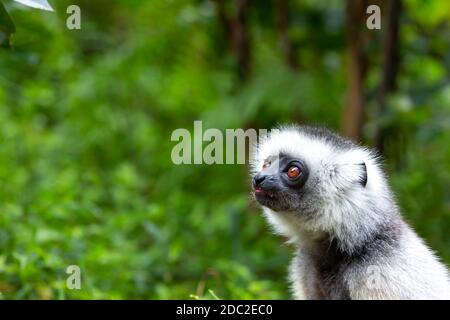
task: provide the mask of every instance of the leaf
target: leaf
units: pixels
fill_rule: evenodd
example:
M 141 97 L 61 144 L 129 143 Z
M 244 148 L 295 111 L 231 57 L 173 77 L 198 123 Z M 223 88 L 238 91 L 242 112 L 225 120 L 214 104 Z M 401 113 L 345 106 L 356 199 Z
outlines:
M 11 36 L 16 30 L 14 23 L 5 8 L 2 2 L 0 0 L 0 46 L 3 47 L 10 48 L 11 44 Z
M 41 10 L 54 11 L 54 10 L 47 1 L 48 0 L 14 0 L 14 1 L 30 7 L 41 9 Z

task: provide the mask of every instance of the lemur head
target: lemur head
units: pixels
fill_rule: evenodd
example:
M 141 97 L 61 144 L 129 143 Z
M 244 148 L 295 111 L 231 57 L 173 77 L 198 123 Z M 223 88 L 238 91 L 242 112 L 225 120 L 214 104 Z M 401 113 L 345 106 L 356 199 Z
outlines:
M 351 142 L 323 128 L 292 126 L 274 130 L 257 145 L 252 162 L 252 182 L 254 194 L 256 201 L 272 214 L 289 218 L 292 224 L 292 219 L 308 224 L 310 228 L 315 229 L 340 231 L 344 228 L 352 228 L 358 225 L 364 228 L 370 223 L 374 223 L 383 217 L 369 213 L 363 216 L 367 208 L 380 205 L 380 198 L 385 198 L 387 203 L 391 200 L 389 190 L 385 182 L 384 176 L 373 153 L 367 149 Z M 380 209 L 385 209 L 382 200 Z
M 311 213 L 320 207 L 328 200 L 343 197 L 346 193 L 357 192 L 367 187 L 368 180 L 367 163 L 371 156 L 367 151 L 323 128 L 303 127 L 290 127 L 275 130 L 258 146 L 256 156 L 253 164 L 254 174 L 252 183 L 256 200 L 262 205 L 276 211 L 298 211 L 304 214 Z

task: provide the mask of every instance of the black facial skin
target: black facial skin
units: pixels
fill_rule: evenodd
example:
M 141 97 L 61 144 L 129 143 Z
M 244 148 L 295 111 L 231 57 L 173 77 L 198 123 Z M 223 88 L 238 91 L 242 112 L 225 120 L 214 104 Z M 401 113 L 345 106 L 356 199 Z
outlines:
M 278 157 L 273 157 L 266 159 L 265 166 L 259 173 L 254 176 L 253 181 L 253 186 L 255 198 L 260 204 L 269 208 L 275 211 L 292 211 L 296 209 L 301 198 L 304 192 L 303 188 L 308 178 L 309 172 L 308 168 L 303 160 L 297 158 L 293 158 L 285 155 L 281 155 Z M 300 168 L 300 175 L 294 178 L 288 177 L 288 169 L 293 166 Z

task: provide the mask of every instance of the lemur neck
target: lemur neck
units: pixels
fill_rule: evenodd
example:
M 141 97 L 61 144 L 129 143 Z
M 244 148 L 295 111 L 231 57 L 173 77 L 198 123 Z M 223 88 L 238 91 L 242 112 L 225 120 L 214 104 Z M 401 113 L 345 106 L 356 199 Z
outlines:
M 381 223 L 371 230 L 348 230 L 337 233 L 324 231 L 308 231 L 302 230 L 299 234 L 298 240 L 299 246 L 316 255 L 331 260 L 341 257 L 353 258 L 362 257 L 376 253 L 382 253 L 383 251 L 390 250 L 398 244 L 402 233 L 406 225 L 399 216 L 393 216 Z

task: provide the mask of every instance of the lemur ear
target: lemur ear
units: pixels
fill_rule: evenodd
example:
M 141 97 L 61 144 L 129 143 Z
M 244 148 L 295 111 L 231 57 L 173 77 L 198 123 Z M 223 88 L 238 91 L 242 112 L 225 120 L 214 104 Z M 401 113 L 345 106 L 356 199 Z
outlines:
M 361 177 L 360 175 L 359 183 L 364 187 L 366 186 L 367 182 L 367 168 L 365 163 L 364 162 L 359 164 L 361 166 L 362 172 Z

